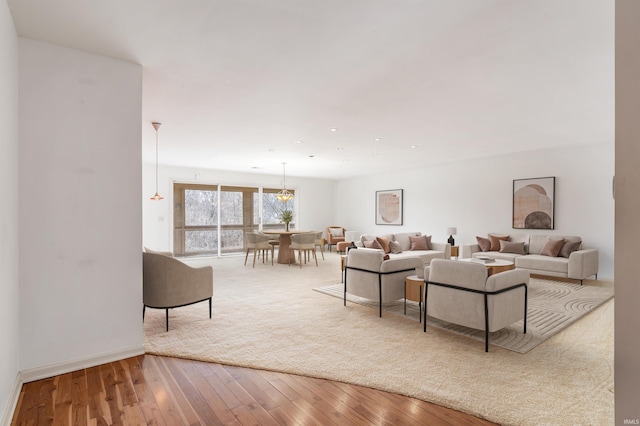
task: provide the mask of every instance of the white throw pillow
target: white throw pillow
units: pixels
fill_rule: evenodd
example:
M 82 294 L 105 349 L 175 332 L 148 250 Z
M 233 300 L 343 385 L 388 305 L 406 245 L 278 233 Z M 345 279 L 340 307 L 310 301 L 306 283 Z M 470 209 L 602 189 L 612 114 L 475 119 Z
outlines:
M 335 237 L 341 237 L 343 236 L 343 232 L 342 228 L 330 228 L 329 230 L 332 236 Z

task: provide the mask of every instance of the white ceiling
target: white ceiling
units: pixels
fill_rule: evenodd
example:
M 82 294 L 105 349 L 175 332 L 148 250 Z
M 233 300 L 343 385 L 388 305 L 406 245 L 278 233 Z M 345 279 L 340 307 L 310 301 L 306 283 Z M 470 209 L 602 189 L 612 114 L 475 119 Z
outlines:
M 155 162 L 155 137 L 151 121 L 160 121 L 160 163 L 247 172 L 280 174 L 285 161 L 288 175 L 328 178 L 341 178 L 504 153 L 566 145 L 613 143 L 614 130 L 614 0 L 178 0 L 7 0 L 19 35 L 141 64 L 143 68 L 143 161 Z

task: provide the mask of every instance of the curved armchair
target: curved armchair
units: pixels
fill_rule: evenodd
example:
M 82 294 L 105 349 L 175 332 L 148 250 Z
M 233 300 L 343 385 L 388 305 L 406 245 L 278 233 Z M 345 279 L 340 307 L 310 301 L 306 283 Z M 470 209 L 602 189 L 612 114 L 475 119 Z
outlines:
M 405 277 L 416 274 L 416 268 L 423 268 L 422 259 L 415 257 L 409 257 L 384 260 L 385 255 L 382 250 L 360 248 L 356 250 L 349 250 L 347 254 L 344 283 L 344 303 L 346 307 L 346 294 L 348 293 L 369 299 L 379 301 L 379 316 L 382 317 L 382 304 L 405 298 Z
M 166 309 L 166 331 L 169 327 L 169 309 L 180 307 L 204 301 L 209 299 L 209 317 L 212 317 L 213 270 L 212 266 L 194 268 L 174 258 L 158 254 L 144 252 L 143 257 L 143 322 L 146 308 Z
M 524 322 L 523 331 L 526 335 L 527 299 L 530 275 L 528 271 L 521 269 L 511 270 L 494 274 L 488 277 L 486 265 L 480 263 L 433 259 L 429 267 L 425 267 L 425 300 L 424 331 L 426 332 L 427 311 L 429 316 L 467 327 L 485 331 L 485 352 L 488 352 L 489 332 L 494 332 L 520 320 Z
M 322 258 L 324 261 L 324 253 L 322 237 L 323 232 L 321 231 L 317 231 L 319 232 L 315 232 L 315 247 L 320 247 Z
M 345 235 L 346 229 L 340 226 L 328 226 L 325 231 L 327 244 L 329 245 L 329 251 L 331 251 L 331 245 L 337 245 L 337 243 L 345 241 Z

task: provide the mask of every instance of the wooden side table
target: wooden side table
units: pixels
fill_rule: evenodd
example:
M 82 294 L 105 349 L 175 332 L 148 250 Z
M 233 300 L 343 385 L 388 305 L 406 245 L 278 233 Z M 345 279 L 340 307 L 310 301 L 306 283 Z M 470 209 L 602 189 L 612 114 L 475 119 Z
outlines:
M 422 318 L 422 305 L 423 297 L 424 279 L 420 278 L 416 275 L 412 275 L 405 278 L 405 289 L 404 312 L 406 316 L 406 304 L 407 300 L 415 301 L 419 303 L 419 317 L 420 323 Z
M 459 254 L 459 246 L 451 246 L 451 257 L 455 257 L 457 261 Z

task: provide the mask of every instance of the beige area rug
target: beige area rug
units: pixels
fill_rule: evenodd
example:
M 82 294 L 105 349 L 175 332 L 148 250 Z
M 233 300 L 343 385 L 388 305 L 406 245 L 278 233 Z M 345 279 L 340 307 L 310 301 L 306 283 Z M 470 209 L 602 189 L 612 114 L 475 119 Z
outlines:
M 339 256 L 334 253 L 325 253 L 326 260 L 319 259 L 320 267 L 304 265 L 302 269 L 294 266 L 261 264 L 243 267 L 243 257 L 193 260 L 191 264 L 211 264 L 214 268 L 214 286 L 213 319 L 208 319 L 208 303 L 202 303 L 170 311 L 170 332 L 164 332 L 164 311 L 148 309 L 144 325 L 145 347 L 148 353 L 180 357 L 323 378 L 366 386 L 409 396 L 436 403 L 505 425 L 606 425 L 614 423 L 613 364 L 613 326 L 614 300 L 610 300 L 524 355 L 492 345 L 486 354 L 477 340 L 434 327 L 423 333 L 421 324 L 412 318 L 386 313 L 379 319 L 375 309 L 353 303 L 343 306 L 341 300 L 312 290 L 340 282 Z M 585 281 L 586 286 L 606 286 L 612 284 L 599 281 Z
M 578 282 L 572 282 L 535 278 L 531 278 L 528 290 L 528 310 L 527 333 L 523 334 L 523 322 L 519 321 L 501 330 L 489 334 L 490 349 L 494 345 L 521 353 L 526 353 L 591 311 L 612 298 L 614 294 L 613 285 L 582 285 Z M 485 338 L 483 331 L 448 323 L 429 317 L 427 323 L 428 329 L 433 326 L 448 330 L 484 342 Z M 340 283 L 313 289 L 314 290 L 343 300 L 344 284 Z M 405 316 L 405 303 L 401 301 L 383 304 L 383 310 L 392 314 Z M 357 303 L 378 310 L 378 302 L 353 295 L 347 293 L 347 302 Z M 420 305 L 416 302 L 407 301 L 406 306 L 406 316 L 420 322 Z

